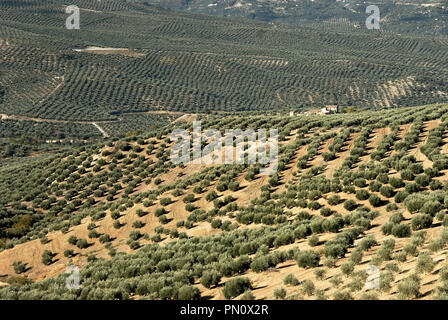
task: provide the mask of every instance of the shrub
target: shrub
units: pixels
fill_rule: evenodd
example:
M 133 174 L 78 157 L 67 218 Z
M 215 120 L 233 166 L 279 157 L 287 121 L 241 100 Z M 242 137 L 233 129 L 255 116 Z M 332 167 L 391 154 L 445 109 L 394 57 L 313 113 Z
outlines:
M 315 269 L 314 272 L 315 276 L 317 280 L 323 280 L 325 276 L 326 273 L 326 269 L 324 268 L 317 268 L 319 269 Z
M 395 272 L 395 273 L 400 271 L 398 266 L 393 262 L 390 262 L 386 264 L 385 269 L 385 270 L 393 272 Z
M 335 258 L 335 259 L 344 257 L 345 253 L 346 253 L 347 249 L 342 243 L 331 243 L 327 242 L 325 246 L 324 251 L 325 257 L 330 258 Z
M 402 179 L 393 177 L 392 176 L 389 180 L 389 183 L 392 187 L 397 188 L 401 188 L 405 186 L 405 185 Z
M 165 214 L 167 214 L 167 211 L 163 208 L 160 208 L 156 209 L 156 210 L 154 214 L 157 217 L 159 217 Z
M 413 256 L 417 256 L 418 255 L 417 246 L 411 242 L 403 247 L 403 249 L 405 253 Z
M 298 252 L 295 259 L 299 267 L 306 268 L 310 268 L 317 267 L 319 264 L 320 260 L 320 256 L 318 252 L 310 250 L 306 250 L 308 251 L 302 251 Z
M 361 249 L 357 248 L 358 249 L 353 250 L 351 254 L 350 255 L 350 261 L 356 264 L 360 263 L 362 260 L 363 255 L 363 251 Z
M 439 211 L 443 209 L 442 205 L 437 201 L 426 201 L 421 209 L 421 212 L 428 215 L 435 216 Z
M 319 210 L 321 206 L 319 203 L 320 202 L 315 201 L 311 201 L 308 205 L 308 208 L 314 210 Z
M 178 293 L 178 299 L 181 300 L 199 300 L 200 296 L 200 293 L 198 288 L 190 285 L 186 285 L 179 288 Z
M 409 195 L 410 194 L 406 191 L 400 191 L 398 192 L 397 192 L 394 198 L 394 201 L 397 203 L 401 203 L 406 200 L 406 199 Z
M 172 239 L 177 238 L 179 237 L 179 233 L 177 229 L 172 229 L 169 234 Z
M 405 170 L 401 172 L 401 178 L 404 180 L 409 181 L 413 181 L 415 177 L 412 171 L 410 170 Z
M 218 229 L 219 228 L 222 226 L 222 220 L 220 219 L 214 219 L 211 224 L 212 228 Z
M 414 213 L 420 210 L 423 206 L 425 202 L 425 199 L 422 197 L 418 195 L 412 195 L 407 197 L 404 203 L 409 212 Z
M 307 279 L 309 280 L 305 280 L 302 284 L 302 290 L 305 295 L 312 296 L 315 291 L 315 286 L 313 282 L 314 281 Z
M 164 225 L 170 222 L 170 221 L 167 217 L 166 215 L 163 215 L 158 218 L 158 219 L 160 223 Z
M 355 201 L 351 200 L 346 200 L 344 203 L 344 208 L 349 211 L 354 211 L 352 210 L 356 209 L 357 205 Z
M 448 266 L 446 263 L 440 270 L 439 274 L 440 278 L 440 282 L 441 281 L 445 282 L 448 281 Z
M 341 200 L 340 196 L 336 195 L 333 196 L 328 199 L 328 204 L 332 206 L 338 205 L 339 204 Z
M 162 206 L 166 206 L 172 203 L 172 202 L 171 198 L 168 197 L 160 199 L 160 203 Z
M 398 209 L 398 206 L 394 203 L 389 203 L 386 207 L 386 211 L 389 212 L 390 212 L 394 211 Z
M 387 198 L 390 198 L 394 196 L 394 189 L 390 186 L 382 186 L 380 189 L 380 194 Z
M 111 214 L 110 213 L 112 219 L 115 220 L 119 219 L 120 217 L 121 216 L 119 211 L 112 211 Z M 137 211 L 138 213 L 138 210 Z
M 417 260 L 416 271 L 420 273 L 421 272 L 431 273 L 433 270 L 436 264 L 429 253 L 426 252 L 419 255 Z
M 64 251 L 64 257 L 72 257 L 74 255 L 74 251 L 70 249 L 68 249 Z
M 373 235 L 369 235 L 361 240 L 359 244 L 359 248 L 364 251 L 368 250 L 372 247 L 376 245 L 377 245 L 377 241 L 375 239 Z
M 109 234 L 105 234 L 99 237 L 99 241 L 102 243 L 110 242 L 111 240 L 111 238 Z
M 13 267 L 16 274 L 20 274 L 26 271 L 26 265 L 21 261 L 17 261 L 13 262 Z
M 359 299 L 362 300 L 378 300 L 378 294 L 375 292 L 366 292 L 362 294 Z
M 420 294 L 420 281 L 419 277 L 415 275 L 412 275 L 402 280 L 398 283 L 398 292 L 401 298 L 408 299 L 417 298 Z
M 276 259 L 274 259 L 274 256 L 270 255 L 260 255 L 262 256 L 257 256 L 255 257 L 250 265 L 250 268 L 255 272 L 260 272 L 268 270 L 269 267 L 274 267 L 277 263 Z
M 135 228 L 142 228 L 144 225 L 145 224 L 141 221 L 137 220 L 133 222 L 132 227 Z
M 435 218 L 439 221 L 442 221 L 443 222 L 446 216 L 446 214 L 443 210 L 439 212 L 438 212 L 435 217 L 437 217 Z
M 382 201 L 381 200 L 376 194 L 372 194 L 369 198 L 369 202 L 373 207 L 377 207 L 381 206 Z
M 42 263 L 46 265 L 49 265 L 54 262 L 52 260 L 53 258 L 53 253 L 49 250 L 45 250 L 42 255 Z
M 397 212 L 393 214 L 392 214 L 389 220 L 391 222 L 395 224 L 397 224 L 401 222 L 404 218 L 401 212 Z
M 228 188 L 228 187 L 227 183 L 223 182 L 219 182 L 216 187 L 216 188 L 219 192 L 223 192 L 227 190 Z
M 322 153 L 322 158 L 323 156 L 324 161 L 328 162 L 329 161 L 336 159 L 336 157 L 335 153 L 331 152 L 332 153 L 327 152 L 323 152 L 325 153 Z
M 433 220 L 432 216 L 431 216 L 427 214 L 420 214 L 412 218 L 411 223 L 412 226 L 412 230 L 419 230 L 423 229 L 428 228 L 432 225 Z
M 333 213 L 333 211 L 329 208 L 325 207 L 320 210 L 320 214 L 325 217 L 331 216 Z
M 228 280 L 225 284 L 223 290 L 224 297 L 227 299 L 231 299 L 236 297 L 241 294 L 250 289 L 252 289 L 252 286 L 250 280 L 246 277 L 236 277 L 238 278 L 233 278 Z
M 369 185 L 369 190 L 373 192 L 378 192 L 380 190 L 381 186 L 381 184 L 377 182 L 371 182 Z
M 397 224 L 393 224 L 395 223 L 389 221 L 382 225 L 381 230 L 384 235 L 390 235 L 392 232 L 393 227 Z
M 356 191 L 356 198 L 360 200 L 367 200 L 369 198 L 370 194 L 368 191 L 363 189 L 364 190 L 360 190 Z
M 311 236 L 308 240 L 309 245 L 312 247 L 316 246 L 317 244 L 318 246 L 319 241 L 319 237 L 316 235 L 312 235 L 314 236 Z
M 392 272 L 388 271 L 386 272 L 381 272 L 380 275 L 380 287 L 379 289 L 384 292 L 388 292 L 392 287 L 391 283 L 394 281 L 394 277 Z
M 342 282 L 342 280 L 341 280 L 339 275 L 337 275 L 333 276 L 329 281 L 336 289 Z
M 221 275 L 217 271 L 213 270 L 209 271 L 205 271 L 202 275 L 201 279 L 201 283 L 204 287 L 209 288 L 210 288 L 213 286 L 217 286 L 219 283 L 221 279 Z
M 92 254 L 90 254 L 87 259 L 88 262 L 93 262 L 97 260 L 96 256 Z
M 98 232 L 95 230 L 91 230 L 88 234 L 88 236 L 90 239 L 97 238 L 100 236 Z
M 194 194 L 189 194 L 183 198 L 183 202 L 186 203 L 190 203 L 194 201 L 195 199 L 195 198 Z
M 84 249 L 88 247 L 89 245 L 86 239 L 78 239 L 76 243 L 76 246 L 80 249 Z
M 353 300 L 353 298 L 351 294 L 348 290 L 342 290 L 344 291 L 339 291 L 334 294 L 333 297 L 334 300 Z
M 287 285 L 295 286 L 299 284 L 299 280 L 296 278 L 294 274 L 290 273 L 284 277 L 283 282 L 286 286 Z
M 157 243 L 161 241 L 162 239 L 160 235 L 161 234 L 157 234 L 153 236 L 152 235 L 151 240 L 152 242 Z
M 95 223 L 90 223 L 87 228 L 89 229 L 87 230 L 93 230 L 97 227 Z
M 405 224 L 398 224 L 394 225 L 391 231 L 391 234 L 399 238 L 410 237 L 411 233 L 411 230 L 409 225 Z
M 377 176 L 378 183 L 379 182 L 383 184 L 387 184 L 389 182 L 389 178 L 387 173 L 382 173 Z
M 349 287 L 351 291 L 360 291 L 363 287 L 365 283 L 364 275 L 355 274 L 352 279 L 347 285 L 348 289 Z
M 416 184 L 419 186 L 423 188 L 428 186 L 430 184 L 431 180 L 431 179 L 428 175 L 424 174 L 423 175 L 417 176 L 415 180 Z
M 324 263 L 324 266 L 329 268 L 333 268 L 336 267 L 336 263 L 338 259 L 339 258 L 331 257 L 326 257 L 326 259 Z
M 437 180 L 432 180 L 434 181 L 431 181 L 429 185 L 431 190 L 433 191 L 442 189 L 443 187 L 442 183 L 441 182 Z
M 127 242 L 128 246 L 129 244 L 130 249 L 135 250 L 139 248 L 140 248 L 140 244 L 139 241 L 129 240 Z
M 278 186 L 279 182 L 278 180 L 278 176 L 277 175 L 273 175 L 268 181 L 268 183 L 271 187 L 275 187 Z
M 228 189 L 234 192 L 238 191 L 240 187 L 239 182 L 237 181 L 233 181 L 229 184 L 228 188 L 230 188 Z
M 281 287 L 282 288 L 278 288 L 274 289 L 274 293 L 273 293 L 275 298 L 278 299 L 279 299 L 283 300 L 286 296 L 287 293 L 285 289 Z
M 137 217 L 142 217 L 146 215 L 147 213 L 141 209 L 137 209 L 136 214 L 139 216 Z
M 143 201 L 144 208 L 145 207 L 149 207 L 153 205 L 153 201 L 149 200 L 147 200 Z
M 362 178 L 359 178 L 354 180 L 354 185 L 358 187 L 359 188 L 363 188 L 367 186 L 366 180 Z
M 139 239 L 139 237 L 140 239 L 142 235 L 139 230 L 135 230 L 130 232 L 129 237 L 130 239 L 135 241 Z
M 217 195 L 216 191 L 212 190 L 214 191 L 211 191 L 211 192 L 207 194 L 206 198 L 207 202 L 208 200 L 209 202 L 214 200 L 218 198 L 218 193 Z
M 344 263 L 341 266 L 341 272 L 347 276 L 353 273 L 354 269 L 354 263 L 351 261 Z
M 69 244 L 74 245 L 76 244 L 77 240 L 76 236 L 73 235 L 69 237 L 68 242 Z

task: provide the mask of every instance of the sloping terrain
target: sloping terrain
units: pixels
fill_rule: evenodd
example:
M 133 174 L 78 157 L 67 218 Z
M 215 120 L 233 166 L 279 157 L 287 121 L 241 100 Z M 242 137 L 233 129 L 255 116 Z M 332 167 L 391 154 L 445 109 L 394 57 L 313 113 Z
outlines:
M 24 163 L 12 163 L 0 169 L 0 188 L 3 194 L 0 205 L 0 280 L 8 285 L 0 291 L 0 299 L 189 299 L 274 298 L 285 299 L 446 299 L 448 270 L 445 260 L 448 249 L 447 183 L 448 157 L 447 153 L 448 105 L 439 104 L 423 107 L 318 116 L 220 116 L 198 117 L 204 129 L 278 129 L 280 144 L 278 173 L 271 176 L 259 175 L 260 165 L 172 164 L 169 153 L 176 142 L 170 139 L 171 127 L 156 135 L 141 135 L 76 149 L 60 155 L 30 159 Z M 81 267 L 81 288 L 72 290 L 65 289 L 66 267 L 73 264 Z M 177 127 L 191 130 L 191 123 L 179 122 Z M 378 284 L 369 291 L 366 285 L 373 278 Z
M 255 0 L 133 0 L 137 2 L 156 4 L 171 9 L 210 14 L 229 17 L 242 17 L 269 22 L 313 25 L 320 24 L 330 28 L 342 30 L 355 30 L 362 26 L 367 16 L 365 12 L 368 5 L 375 5 L 380 8 L 382 28 L 385 32 L 402 32 L 435 34 L 439 35 L 448 33 L 447 16 L 448 4 L 447 0 L 429 0 L 425 1 L 415 0 L 402 1 L 398 0 L 380 0 L 372 1 L 350 0 L 275 0 L 269 1 Z
M 110 136 L 124 136 L 128 131 L 143 130 L 164 125 L 173 120 L 167 116 L 148 112 L 171 111 L 184 113 L 287 110 L 298 110 L 332 104 L 365 108 L 379 108 L 420 105 L 447 101 L 448 48 L 443 37 L 427 37 L 368 31 L 344 32 L 323 27 L 277 25 L 247 20 L 238 20 L 166 10 L 146 4 L 119 0 L 104 1 L 88 0 L 70 1 L 80 8 L 80 30 L 66 30 L 64 21 L 70 16 L 65 13 L 65 2 L 61 0 L 14 0 L 0 2 L 0 114 L 4 115 L 5 127 L 16 127 L 9 119 L 36 119 L 49 124 L 51 120 L 58 120 L 63 135 L 75 138 L 85 134 L 90 138 L 105 135 L 90 123 L 95 121 Z M 24 123 L 24 132 L 32 132 L 32 121 Z

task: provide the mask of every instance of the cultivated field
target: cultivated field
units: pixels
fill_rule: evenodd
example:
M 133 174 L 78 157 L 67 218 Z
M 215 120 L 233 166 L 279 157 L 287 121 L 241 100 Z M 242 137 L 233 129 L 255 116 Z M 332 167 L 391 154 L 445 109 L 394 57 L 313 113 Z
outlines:
M 139 135 L 69 151 L 59 156 L 44 156 L 0 167 L 0 186 L 2 193 L 0 208 L 1 225 L 0 280 L 6 288 L 0 290 L 0 298 L 103 299 L 289 299 L 446 299 L 448 268 L 445 262 L 448 242 L 447 148 L 448 104 L 422 107 L 321 116 L 198 116 L 203 128 L 279 129 L 280 149 L 278 173 L 271 176 L 260 176 L 261 165 L 209 165 L 201 164 L 173 165 L 169 159 L 174 142 L 169 139 L 170 128 L 156 135 Z M 81 267 L 81 288 L 76 290 L 65 289 L 66 267 L 73 264 Z M 191 129 L 191 122 L 179 121 L 176 127 Z M 365 286 L 370 280 L 379 285 L 370 290 Z
M 66 30 L 65 2 L 61 0 L 16 0 L 0 2 L 0 113 L 11 118 L 24 117 L 30 119 L 61 120 L 61 131 L 70 138 L 103 136 L 93 127 L 86 131 L 76 123 L 105 122 L 107 135 L 123 137 L 130 131 L 158 128 L 168 123 L 169 119 L 149 113 L 142 120 L 139 114 L 150 111 L 173 111 L 185 113 L 199 113 L 247 111 L 255 112 L 302 110 L 328 105 L 353 106 L 367 109 L 425 105 L 448 101 L 448 48 L 443 36 L 401 35 L 388 32 L 341 31 L 325 24 L 295 27 L 247 20 L 228 19 L 166 10 L 134 1 L 114 0 L 105 1 L 87 0 L 75 0 L 70 3 L 79 7 L 82 22 L 79 30 Z M 26 129 L 15 134 L 27 134 L 32 123 L 26 123 Z M 15 127 L 14 123 L 5 119 L 6 127 Z

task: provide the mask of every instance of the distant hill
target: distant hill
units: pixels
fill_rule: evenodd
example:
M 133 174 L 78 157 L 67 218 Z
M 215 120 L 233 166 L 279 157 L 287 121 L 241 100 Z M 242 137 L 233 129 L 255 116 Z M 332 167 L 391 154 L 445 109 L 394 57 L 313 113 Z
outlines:
M 232 17 L 243 17 L 257 20 L 273 22 L 283 22 L 297 24 L 331 23 L 336 24 L 335 28 L 338 28 L 337 23 L 344 24 L 364 24 L 366 7 L 371 4 L 378 5 L 384 18 L 383 23 L 383 28 L 389 31 L 419 33 L 448 34 L 447 0 L 406 0 L 402 1 L 392 0 L 365 1 L 357 0 L 277 0 L 271 1 L 249 0 L 135 0 L 161 6 L 165 8 Z
M 3 119 L 0 137 L 21 136 L 23 132 L 34 137 L 34 122 L 39 121 L 56 134 L 44 135 L 40 138 L 52 140 L 62 137 L 123 136 L 130 131 L 145 130 L 166 124 L 184 113 L 238 112 L 245 111 L 258 112 L 299 110 L 333 104 L 366 108 L 379 108 L 421 105 L 448 101 L 448 40 L 441 36 L 399 35 L 382 30 L 352 29 L 334 29 L 331 23 L 295 26 L 244 19 L 231 19 L 169 10 L 146 4 L 116 0 L 106 1 L 82 0 L 70 1 L 81 9 L 81 30 L 65 29 L 65 2 L 61 0 L 16 0 L 0 2 L 0 93 L 0 115 Z M 21 129 L 17 131 L 16 121 L 21 121 Z

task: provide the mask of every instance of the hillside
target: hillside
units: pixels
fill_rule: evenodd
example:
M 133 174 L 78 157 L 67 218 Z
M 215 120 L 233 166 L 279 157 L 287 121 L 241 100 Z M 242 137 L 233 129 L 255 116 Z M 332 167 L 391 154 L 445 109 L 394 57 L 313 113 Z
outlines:
M 379 0 L 375 2 L 353 0 L 72 0 L 0 0 L 0 300 L 402 300 L 448 300 L 448 4 L 446 0 Z M 381 29 L 372 31 L 365 27 L 365 7 L 371 3 L 381 7 Z M 80 13 L 80 29 L 66 28 L 67 5 L 76 6 Z M 249 133 L 259 132 L 256 148 Z
M 0 233 L 0 279 L 7 287 L 0 290 L 0 299 L 225 299 L 273 299 L 447 299 L 448 196 L 447 192 L 448 148 L 448 104 L 430 106 L 361 112 L 352 114 L 281 116 L 201 116 L 202 127 L 223 130 L 230 128 L 278 128 L 280 144 L 278 173 L 272 176 L 260 176 L 260 165 L 174 165 L 169 159 L 173 143 L 169 138 L 172 126 L 158 133 L 111 140 L 58 155 L 30 159 L 22 163 L 11 163 L 0 168 Z M 65 289 L 66 267 L 71 263 L 81 267 L 81 288 L 72 290 Z M 379 289 L 366 290 L 365 283 L 372 266 L 379 268 Z M 176 123 L 176 127 L 191 130 L 191 123 Z
M 414 0 L 403 1 L 391 0 L 364 1 L 358 0 L 276 0 L 272 1 L 254 0 L 135 0 L 135 2 L 155 4 L 171 9 L 236 18 L 248 18 L 256 20 L 279 23 L 287 23 L 295 25 L 318 25 L 329 28 L 345 30 L 355 30 L 363 25 L 363 22 L 366 18 L 365 10 L 368 5 L 377 5 L 380 9 L 382 20 L 382 31 L 389 32 L 414 33 L 440 35 L 447 35 L 448 31 L 447 18 L 448 2 L 441 0 L 430 0 L 426 1 Z
M 198 113 L 247 111 L 258 112 L 300 110 L 334 104 L 371 109 L 414 106 L 448 101 L 448 49 L 446 37 L 430 37 L 363 30 L 343 31 L 320 25 L 293 26 L 246 20 L 229 19 L 162 9 L 146 4 L 117 0 L 106 1 L 82 0 L 70 1 L 81 9 L 81 30 L 65 30 L 64 25 L 68 16 L 65 12 L 65 2 L 61 0 L 16 0 L 0 2 L 0 108 L 1 122 L 0 138 L 32 137 L 44 140 L 72 139 L 85 140 L 110 136 L 124 137 L 129 132 L 154 130 L 171 122 L 185 113 Z

